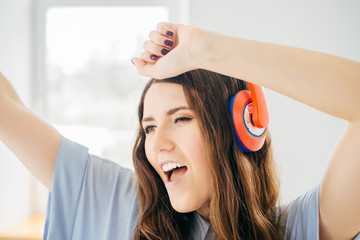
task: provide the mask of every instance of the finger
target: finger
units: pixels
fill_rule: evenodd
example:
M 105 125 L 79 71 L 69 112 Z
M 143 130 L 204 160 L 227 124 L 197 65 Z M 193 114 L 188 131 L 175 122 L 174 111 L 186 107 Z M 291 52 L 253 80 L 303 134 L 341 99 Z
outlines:
M 157 31 L 151 31 L 149 35 L 149 39 L 155 43 L 156 44 L 163 47 L 164 48 L 172 48 L 174 47 L 174 43 L 172 39 L 169 37 L 162 35 Z
M 157 31 L 161 34 L 165 36 L 172 37 L 170 38 L 175 37 L 174 35 L 176 28 L 176 24 L 172 24 L 167 22 L 160 22 L 157 26 Z
M 178 33 L 179 27 L 183 24 L 174 24 L 166 22 L 160 22 L 157 26 L 157 30 L 159 33 L 160 34 L 166 37 L 168 37 L 172 39 L 173 41 L 173 46 L 177 46 L 177 45 L 179 41 L 178 37 Z
M 131 59 L 131 61 L 138 71 L 140 71 L 138 70 L 144 67 L 142 66 L 144 66 L 148 63 L 146 62 L 141 59 L 135 57 Z
M 148 40 L 144 42 L 144 47 L 143 45 L 144 50 L 145 50 L 157 56 L 163 56 L 167 54 L 171 49 L 168 47 L 161 46 L 157 44 L 150 40 Z
M 131 60 L 134 65 L 136 68 L 139 74 L 143 76 L 149 76 L 149 77 L 153 76 L 153 68 L 154 64 L 150 64 L 138 58 L 132 58 Z
M 149 63 L 153 63 L 154 64 L 159 58 L 160 57 L 147 51 L 145 51 L 141 53 L 140 58 L 144 61 Z

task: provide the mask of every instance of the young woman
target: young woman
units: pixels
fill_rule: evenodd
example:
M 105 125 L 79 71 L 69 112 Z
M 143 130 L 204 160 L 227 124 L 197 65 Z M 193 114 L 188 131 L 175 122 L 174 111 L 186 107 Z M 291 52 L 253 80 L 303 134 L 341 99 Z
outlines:
M 145 88 L 139 104 L 139 132 L 134 148 L 134 158 L 135 174 L 109 161 L 90 155 L 86 148 L 63 137 L 53 128 L 35 116 L 24 106 L 14 90 L 4 76 L 0 75 L 0 111 L 7 114 L 0 114 L 0 138 L 50 191 L 44 239 L 319 239 L 354 239 L 360 228 L 360 197 L 357 174 L 360 167 L 360 119 L 360 63 L 320 53 L 294 48 L 229 37 L 187 26 L 161 23 L 156 31 L 151 32 L 149 41 L 144 44 L 145 52 L 133 61 L 139 72 L 144 75 L 154 77 Z M 349 124 L 333 154 L 326 173 L 321 183 L 286 206 L 277 206 L 278 184 L 273 167 L 270 138 L 268 134 L 263 145 L 258 151 L 246 153 L 237 148 L 228 100 L 238 92 L 248 87 L 242 80 L 264 86 L 296 99 L 325 112 L 348 120 Z
M 207 239 L 215 233 L 219 239 L 281 239 L 281 228 L 276 212 L 276 203 L 279 190 L 273 167 L 273 162 L 269 136 L 265 141 L 265 145 L 257 152 L 245 154 L 238 149 L 232 127 L 229 99 L 239 91 L 247 88 L 243 81 L 204 70 L 194 70 L 175 77 L 162 80 L 152 79 L 145 88 L 139 106 L 139 120 L 142 125 L 138 132 L 138 136 L 134 150 L 134 162 L 138 185 L 138 195 L 140 215 L 135 235 L 137 240 L 143 236 L 149 239 L 201 239 L 205 238 L 191 236 L 197 216 L 211 223 L 211 228 L 205 223 Z
M 294 223 L 290 230 L 290 238 L 305 239 L 353 239 L 360 230 L 360 192 L 357 188 L 359 183 L 358 174 L 360 167 L 360 151 L 358 147 L 360 142 L 360 64 L 346 59 L 312 51 L 290 47 L 231 37 L 182 25 L 166 23 L 159 23 L 157 30 L 150 33 L 150 40 L 146 41 L 144 45 L 145 51 L 141 54 L 141 58 L 133 58 L 132 61 L 140 74 L 157 78 L 164 78 L 171 77 L 190 70 L 201 68 L 261 85 L 309 105 L 321 111 L 348 120 L 348 126 L 338 144 L 334 150 L 327 170 L 320 185 L 316 189 L 305 194 L 303 199 L 299 198 L 283 212 L 288 216 L 286 231 L 290 222 Z M 234 229 L 226 231 L 217 225 L 230 214 L 216 215 L 219 206 L 210 205 L 207 209 L 210 223 L 214 225 L 216 234 L 222 238 L 237 238 L 242 235 L 251 238 L 270 239 L 276 235 L 266 235 L 273 228 L 268 223 L 258 223 L 237 211 L 233 212 L 237 219 L 229 222 Z M 239 229 L 239 235 L 234 233 L 244 219 L 250 222 L 252 233 L 243 233 Z M 236 176 L 241 185 L 246 183 L 240 174 Z M 264 216 L 263 209 L 258 205 L 258 214 Z M 265 228 L 265 232 L 255 230 L 261 226 Z M 267 187 L 261 186 L 258 191 L 266 191 Z M 261 176 L 259 181 L 267 181 L 266 177 Z M 315 215 L 311 215 L 306 211 L 315 211 Z M 270 211 L 274 208 L 265 208 L 265 212 Z M 210 204 L 214 201 L 210 195 Z M 226 121 L 226 114 L 221 120 Z M 245 197 L 250 193 L 244 192 Z M 205 136 L 209 132 L 204 131 Z

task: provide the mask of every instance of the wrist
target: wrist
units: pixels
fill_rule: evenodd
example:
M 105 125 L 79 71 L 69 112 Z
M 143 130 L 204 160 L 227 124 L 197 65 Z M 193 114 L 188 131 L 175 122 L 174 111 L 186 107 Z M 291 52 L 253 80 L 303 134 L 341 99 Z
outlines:
M 207 70 L 214 71 L 213 67 L 212 66 L 216 65 L 216 63 L 220 61 L 221 55 L 221 54 L 218 50 L 220 46 L 221 49 L 221 37 L 222 35 L 215 32 L 204 30 L 200 30 L 199 28 L 196 39 L 196 46 L 197 52 L 193 55 L 192 59 L 195 63 L 196 64 L 196 68 L 206 69 Z
M 208 31 L 196 28 L 192 28 L 191 39 L 189 42 L 190 43 L 187 49 L 188 49 L 188 54 L 186 58 L 186 61 L 189 69 L 195 69 L 204 68 L 204 63 L 209 60 L 208 59 L 209 54 L 210 56 L 211 44 L 211 39 L 210 32 Z

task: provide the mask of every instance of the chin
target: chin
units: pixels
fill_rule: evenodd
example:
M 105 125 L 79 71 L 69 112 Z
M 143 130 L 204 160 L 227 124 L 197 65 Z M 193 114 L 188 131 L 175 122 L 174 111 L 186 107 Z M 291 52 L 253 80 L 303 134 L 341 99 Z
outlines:
M 171 204 L 174 210 L 180 213 L 188 213 L 196 210 L 196 209 L 189 207 L 189 205 L 185 202 L 180 202 L 178 199 L 178 202 L 177 200 L 175 204 L 172 200 L 171 203 Z
M 181 198 L 172 199 L 170 196 L 170 201 L 172 206 L 174 210 L 180 213 L 187 213 L 195 211 L 200 208 L 202 204 L 201 204 L 191 201 Z
M 189 200 L 188 198 L 183 195 L 175 194 L 176 196 L 172 195 L 174 194 L 169 194 L 170 202 L 174 210 L 180 213 L 185 213 L 193 211 L 191 206 L 192 204 Z

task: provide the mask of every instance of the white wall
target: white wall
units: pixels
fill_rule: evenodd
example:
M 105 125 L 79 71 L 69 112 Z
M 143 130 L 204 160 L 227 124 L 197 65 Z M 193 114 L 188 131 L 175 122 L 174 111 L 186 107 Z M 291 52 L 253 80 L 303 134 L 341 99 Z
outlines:
M 32 52 L 31 45 L 31 0 L 14 0 L 10 1 L 0 1 L 0 30 L 1 34 L 0 41 L 0 71 L 10 80 L 21 96 L 24 102 L 28 104 L 30 95 L 29 88 L 32 75 L 32 65 L 31 56 Z M 31 207 L 33 203 L 30 193 L 33 185 L 33 179 L 25 168 L 5 146 L 0 141 L 0 229 L 4 229 L 29 217 L 32 211 Z
M 297 1 L 275 0 L 270 1 L 264 0 L 251 1 L 239 0 L 199 0 L 190 2 L 190 24 L 198 27 L 220 32 L 224 34 L 240 37 L 310 49 L 336 55 L 355 60 L 360 62 L 360 1 L 354 0 L 350 1 L 308 0 Z M 334 118 L 272 91 L 267 90 L 270 113 L 270 130 L 278 166 L 280 170 L 282 200 L 286 202 L 301 194 L 320 181 L 326 167 L 331 152 L 346 124 L 344 120 Z

